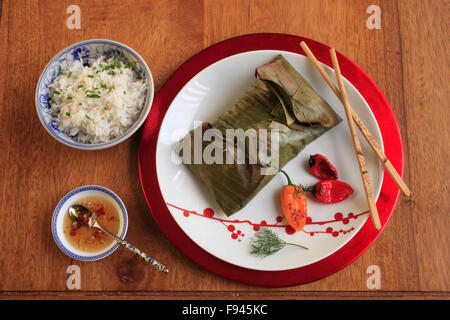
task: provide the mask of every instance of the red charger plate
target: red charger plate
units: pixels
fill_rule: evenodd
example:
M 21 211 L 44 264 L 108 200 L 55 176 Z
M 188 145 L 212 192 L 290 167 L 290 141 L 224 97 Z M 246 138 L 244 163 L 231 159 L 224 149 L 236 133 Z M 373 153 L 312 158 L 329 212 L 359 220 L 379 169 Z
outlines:
M 322 260 L 303 267 L 280 271 L 258 271 L 230 264 L 212 255 L 197 245 L 186 235 L 173 218 L 167 207 L 159 187 L 156 169 L 156 150 L 159 130 L 166 112 L 177 94 L 191 78 L 208 66 L 229 56 L 249 51 L 260 50 L 282 50 L 305 55 L 298 43 L 305 41 L 318 60 L 332 68 L 328 46 L 307 38 L 284 34 L 261 33 L 240 36 L 226 40 L 206 48 L 188 60 L 176 70 L 156 95 L 151 109 L 143 128 L 139 149 L 139 169 L 142 188 L 148 205 L 153 216 L 160 228 L 166 236 L 179 250 L 193 261 L 207 270 L 222 277 L 246 284 L 267 287 L 281 287 L 297 285 L 317 280 L 328 276 L 340 270 L 351 263 L 369 248 L 382 232 L 390 218 L 397 203 L 400 191 L 387 172 L 384 172 L 383 183 L 377 202 L 382 228 L 378 231 L 374 229 L 371 219 L 368 219 L 358 233 L 340 249 Z M 349 59 L 337 52 L 342 73 L 355 87 L 369 104 L 378 124 L 384 144 L 385 153 L 397 170 L 402 174 L 404 162 L 402 140 L 395 117 L 389 104 L 381 91 L 370 77 L 359 67 Z

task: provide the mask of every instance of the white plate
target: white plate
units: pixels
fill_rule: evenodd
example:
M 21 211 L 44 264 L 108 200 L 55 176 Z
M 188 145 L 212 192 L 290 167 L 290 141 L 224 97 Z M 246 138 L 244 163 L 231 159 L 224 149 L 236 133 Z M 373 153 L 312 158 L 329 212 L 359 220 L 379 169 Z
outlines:
M 368 207 L 343 106 L 305 56 L 285 51 L 271 50 L 261 50 L 237 54 L 216 62 L 200 72 L 185 85 L 172 102 L 164 118 L 159 132 L 156 157 L 157 176 L 162 194 L 170 212 L 179 226 L 197 245 L 218 258 L 235 265 L 251 269 L 268 271 L 292 269 L 308 265 L 325 258 L 343 246 L 358 232 L 368 217 Z M 230 217 L 226 216 L 206 189 L 185 165 L 177 164 L 171 160 L 173 147 L 188 131 L 193 129 L 194 121 L 213 122 L 220 114 L 229 109 L 254 80 L 255 69 L 272 60 L 277 54 L 282 54 L 293 66 L 332 107 L 341 117 L 343 121 L 307 146 L 301 153 L 284 167 L 295 183 L 310 185 L 319 181 L 307 171 L 307 163 L 310 155 L 318 153 L 325 155 L 338 170 L 339 180 L 349 183 L 356 191 L 350 198 L 340 203 L 331 205 L 320 204 L 308 196 L 308 217 L 314 222 L 306 225 L 304 231 L 291 234 L 285 232 L 286 221 L 280 221 L 280 191 L 287 181 L 281 174 L 271 180 L 247 206 Z M 262 259 L 250 254 L 250 242 L 256 228 L 265 221 L 284 241 L 301 244 L 310 250 L 288 246 L 272 256 Z M 379 145 L 383 146 L 381 134 L 374 116 L 365 100 L 349 81 L 344 80 L 350 104 L 372 134 Z M 374 192 L 377 199 L 382 185 L 383 171 L 378 160 L 361 134 L 360 139 Z M 334 80 L 334 73 L 328 66 L 321 64 Z M 210 217 L 211 210 L 204 212 L 207 207 L 214 211 L 214 218 Z

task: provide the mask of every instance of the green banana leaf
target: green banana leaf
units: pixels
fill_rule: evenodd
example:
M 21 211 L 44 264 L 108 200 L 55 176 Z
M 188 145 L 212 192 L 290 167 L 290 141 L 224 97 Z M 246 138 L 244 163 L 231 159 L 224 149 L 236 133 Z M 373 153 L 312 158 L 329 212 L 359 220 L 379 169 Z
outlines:
M 335 126 L 341 119 L 323 98 L 319 96 L 315 90 L 311 86 L 289 63 L 282 55 L 278 55 L 274 60 L 269 63 L 257 68 L 256 73 L 258 79 L 269 81 L 282 100 L 281 104 L 286 114 L 285 124 L 290 126 L 292 120 L 298 125 L 314 125 L 314 124 L 328 128 Z
M 191 131 L 183 140 L 184 146 L 180 155 L 185 165 L 203 182 L 225 214 L 231 215 L 246 206 L 256 195 L 279 171 L 287 163 L 294 158 L 310 143 L 342 120 L 331 108 L 312 88 L 300 74 L 281 56 L 277 56 L 273 61 L 256 70 L 257 79 L 237 101 L 234 105 L 215 120 Z M 199 151 L 195 138 L 196 133 L 203 137 L 209 128 L 214 131 L 214 138 L 202 139 L 200 152 L 203 156 L 206 152 L 217 161 L 199 162 L 191 161 Z M 230 129 L 248 133 L 243 141 L 232 135 L 227 135 Z M 259 145 L 267 146 L 267 152 L 260 153 Z M 278 133 L 278 141 L 272 141 L 272 132 Z M 270 169 L 264 175 L 262 169 Z M 255 143 L 258 150 L 255 158 Z

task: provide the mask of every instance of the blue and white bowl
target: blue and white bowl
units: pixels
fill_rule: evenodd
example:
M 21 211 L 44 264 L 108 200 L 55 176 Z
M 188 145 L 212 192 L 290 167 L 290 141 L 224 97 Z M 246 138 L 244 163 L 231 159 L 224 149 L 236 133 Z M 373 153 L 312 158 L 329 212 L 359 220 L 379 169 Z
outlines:
M 63 232 L 64 220 L 65 216 L 68 215 L 68 209 L 71 205 L 79 203 L 80 200 L 87 197 L 103 198 L 113 204 L 116 208 L 119 215 L 120 224 L 118 234 L 121 239 L 124 239 L 126 235 L 128 226 L 128 215 L 125 206 L 120 198 L 112 191 L 104 187 L 95 185 L 86 185 L 78 188 L 70 192 L 62 198 L 56 207 L 53 214 L 51 226 L 54 239 L 58 247 L 67 255 L 75 259 L 83 261 L 95 261 L 106 257 L 115 251 L 119 245 L 115 240 L 107 247 L 99 251 L 91 252 L 81 251 L 70 244 Z
M 125 45 L 115 41 L 102 39 L 94 39 L 76 43 L 66 48 L 57 54 L 48 64 L 44 69 L 40 77 L 36 88 L 35 101 L 38 115 L 40 120 L 47 132 L 57 140 L 65 145 L 79 149 L 88 150 L 96 150 L 103 149 L 114 146 L 124 141 L 134 134 L 144 122 L 148 115 L 153 101 L 154 93 L 154 85 L 152 75 L 148 66 L 142 57 L 132 49 Z M 102 55 L 115 55 L 128 62 L 135 62 L 135 69 L 147 85 L 147 92 L 143 108 L 139 117 L 133 125 L 129 128 L 125 134 L 110 141 L 98 144 L 88 144 L 77 141 L 59 129 L 53 118 L 49 103 L 49 86 L 58 75 L 59 70 L 67 68 L 68 64 L 75 60 L 94 58 Z

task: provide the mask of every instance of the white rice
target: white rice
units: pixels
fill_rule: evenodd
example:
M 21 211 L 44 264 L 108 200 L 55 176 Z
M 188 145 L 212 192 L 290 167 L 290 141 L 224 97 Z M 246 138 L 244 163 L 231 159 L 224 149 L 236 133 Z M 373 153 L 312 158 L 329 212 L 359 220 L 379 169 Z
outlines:
M 137 73 L 130 64 L 125 64 L 114 57 L 101 56 L 88 61 L 89 66 L 83 66 L 82 61 L 74 61 L 67 69 L 60 73 L 49 87 L 50 107 L 59 129 L 83 143 L 96 144 L 109 141 L 124 134 L 138 118 L 142 110 L 147 89 L 144 81 L 137 78 Z

